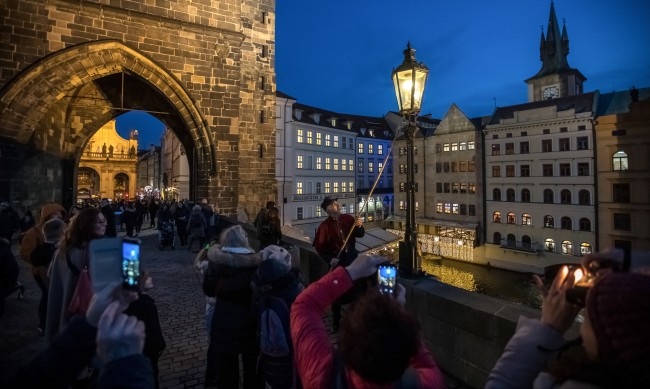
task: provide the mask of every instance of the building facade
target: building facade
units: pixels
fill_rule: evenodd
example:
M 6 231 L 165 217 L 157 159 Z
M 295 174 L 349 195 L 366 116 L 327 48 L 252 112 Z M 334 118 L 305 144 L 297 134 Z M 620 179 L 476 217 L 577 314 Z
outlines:
M 161 195 L 162 182 L 161 163 L 161 146 L 150 145 L 149 150 L 140 150 L 138 153 L 138 195 L 150 198 L 159 199 Z
M 188 159 L 184 148 L 175 135 L 169 128 L 165 128 L 161 140 L 161 165 L 162 179 L 161 188 L 162 198 L 166 200 L 175 200 L 190 199 L 190 171 Z
M 118 201 L 123 199 L 128 200 L 134 197 L 138 188 L 137 167 L 137 151 L 138 144 L 137 131 L 132 131 L 128 140 L 124 139 L 117 133 L 114 120 L 110 120 L 95 133 L 88 141 L 80 157 L 78 167 L 76 196 L 78 201 L 95 200 L 106 198 Z
M 633 88 L 628 92 L 615 92 L 601 95 L 598 107 L 598 116 L 595 127 L 597 152 L 598 239 L 600 248 L 612 247 L 622 249 L 629 258 L 632 251 L 650 251 L 650 228 L 646 225 L 650 217 L 650 161 L 648 153 L 650 145 L 650 87 L 638 90 Z

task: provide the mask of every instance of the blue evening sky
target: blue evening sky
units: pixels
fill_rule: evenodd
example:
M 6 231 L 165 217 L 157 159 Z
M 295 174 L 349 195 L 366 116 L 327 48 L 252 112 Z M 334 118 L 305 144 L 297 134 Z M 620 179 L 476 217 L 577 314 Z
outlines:
M 540 25 L 546 33 L 551 0 L 463 0 L 445 1 L 423 0 L 276 0 L 276 55 L 277 89 L 295 98 L 301 103 L 343 113 L 374 116 L 381 116 L 397 107 L 390 75 L 393 68 L 401 64 L 406 43 L 410 41 L 418 60 L 429 67 L 430 71 L 421 114 L 429 113 L 440 119 L 454 102 L 469 117 L 489 115 L 496 105 L 505 106 L 527 102 L 527 89 L 524 80 L 536 74 L 542 65 L 539 59 Z M 560 29 L 565 18 L 569 41 L 568 65 L 579 70 L 587 78 L 584 91 L 610 92 L 650 86 L 650 0 L 556 0 L 554 4 Z M 138 128 L 141 135 L 140 148 L 159 143 L 163 124 L 143 113 L 137 112 L 118 118 L 118 132 L 128 134 L 129 129 Z

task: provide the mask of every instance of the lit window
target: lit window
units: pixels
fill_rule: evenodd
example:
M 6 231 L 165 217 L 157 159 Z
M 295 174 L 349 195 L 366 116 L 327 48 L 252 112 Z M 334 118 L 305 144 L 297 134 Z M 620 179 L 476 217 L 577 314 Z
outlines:
M 318 170 L 322 170 L 322 157 L 316 157 L 316 169 Z
M 368 146 L 368 154 L 374 154 L 374 145 L 371 143 L 369 143 Z
M 585 242 L 582 242 L 580 246 L 580 254 L 583 255 L 590 254 L 592 253 L 592 249 L 590 244 Z
M 453 203 L 452 206 L 452 213 L 455 214 L 459 214 L 459 204 L 457 203 Z
M 364 152 L 364 144 L 360 142 L 358 144 L 358 154 L 363 154 Z
M 406 202 L 402 200 L 400 200 L 399 207 L 400 210 L 402 210 L 406 209 Z
M 307 131 L 307 144 L 313 144 L 313 132 L 311 131 Z
M 318 132 L 316 134 L 316 145 L 322 145 L 322 133 Z
M 628 169 L 628 155 L 623 151 L 617 151 L 613 156 L 613 170 L 616 171 L 627 171 Z
M 331 193 L 331 183 L 329 182 L 325 182 L 325 193 L 327 194 Z
M 501 213 L 499 212 L 494 212 L 493 217 L 493 222 L 496 223 L 501 223 Z
M 547 228 L 554 228 L 554 219 L 553 217 L 549 215 L 545 215 L 544 218 L 544 227 Z
M 341 192 L 347 192 L 347 184 L 346 182 L 342 182 L 341 185 Z
M 531 214 L 524 213 L 522 216 L 522 225 L 529 226 L 533 225 L 532 224 L 532 217 L 529 215 Z
M 348 162 L 348 169 L 349 171 L 353 171 L 353 163 L 354 163 L 353 159 L 349 159 Z
M 561 250 L 562 254 L 569 255 L 573 254 L 572 253 L 572 242 L 566 240 L 562 242 Z
M 333 161 L 333 170 L 339 170 L 339 160 L 338 158 L 334 158 Z
M 383 145 L 379 144 L 378 146 L 377 144 L 377 154 L 379 155 L 383 155 Z
M 297 143 L 303 143 L 304 141 L 304 130 L 300 129 L 298 129 L 297 132 Z
M 383 166 L 383 162 L 379 162 L 378 165 L 378 171 L 381 172 L 382 172 Z
M 364 172 L 364 164 L 363 160 L 359 160 L 361 161 L 358 161 L 357 171 L 360 172 Z
M 331 136 L 330 134 L 326 134 L 325 137 L 325 145 L 326 147 L 330 147 L 331 145 Z
M 297 182 L 296 185 L 296 194 L 303 194 L 303 183 L 301 182 Z
M 333 138 L 333 147 L 334 147 L 338 148 L 339 146 L 339 137 L 338 135 L 334 135 Z
M 354 192 L 354 188 L 353 181 L 350 181 L 349 184 L 349 192 Z M 351 212 L 353 212 L 352 210 Z
M 304 168 L 303 159 L 304 157 L 301 155 L 297 155 L 297 167 L 298 169 L 302 169 Z
M 333 193 L 339 193 L 339 183 L 337 182 L 333 182 Z
M 510 212 L 507 215 L 507 224 L 516 224 L 516 217 L 514 213 Z
M 448 143 L 444 143 L 443 147 L 443 151 L 445 152 L 449 152 L 450 150 L 450 144 Z
M 445 203 L 444 206 L 444 213 L 449 214 L 451 213 L 451 203 Z
M 460 142 L 459 145 L 459 150 L 461 150 L 462 151 L 467 150 L 467 142 Z
M 443 204 L 442 202 L 438 202 L 436 205 L 436 212 L 438 213 L 442 213 L 443 211 Z
M 331 170 L 331 159 L 330 157 L 326 157 L 325 160 L 325 170 Z
M 458 144 L 457 142 L 453 142 L 452 144 L 451 142 L 451 151 L 458 151 Z
M 374 163 L 372 162 L 368 162 L 368 172 L 370 173 L 374 173 Z
M 474 150 L 475 148 L 475 142 L 473 141 L 469 141 L 468 144 L 468 150 Z
M 545 241 L 545 251 L 552 252 L 556 251 L 555 250 L 555 243 L 553 239 L 547 238 Z

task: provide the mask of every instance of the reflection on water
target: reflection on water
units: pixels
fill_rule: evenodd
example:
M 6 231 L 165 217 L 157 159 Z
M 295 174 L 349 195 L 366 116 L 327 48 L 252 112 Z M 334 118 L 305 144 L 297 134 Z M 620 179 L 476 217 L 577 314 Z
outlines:
M 540 299 L 531 275 L 493 268 L 449 259 L 441 259 L 432 255 L 424 254 L 422 264 L 422 270 L 438 278 L 441 282 L 470 291 L 476 292 L 531 307 L 540 308 Z

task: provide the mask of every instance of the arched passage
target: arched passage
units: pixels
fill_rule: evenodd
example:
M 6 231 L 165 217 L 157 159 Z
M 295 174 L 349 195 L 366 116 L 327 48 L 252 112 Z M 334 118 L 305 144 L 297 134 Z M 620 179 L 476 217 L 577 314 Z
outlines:
M 25 156 L 24 161 L 12 163 L 17 167 L 12 183 L 26 197 L 36 185 L 46 184 L 47 188 L 34 194 L 33 203 L 56 201 L 71 203 L 75 194 L 71 192 L 76 179 L 75 168 L 78 164 L 81 151 L 94 132 L 109 120 L 128 110 L 137 109 L 148 111 L 172 129 L 186 150 L 191 170 L 190 196 L 207 195 L 207 193 L 196 194 L 196 187 L 208 191 L 208 181 L 216 172 L 216 150 L 205 119 L 184 87 L 174 76 L 148 57 L 120 41 L 112 40 L 99 40 L 70 47 L 43 58 L 26 69 L 8 83 L 0 93 L 0 137 L 11 140 L 14 148 Z

